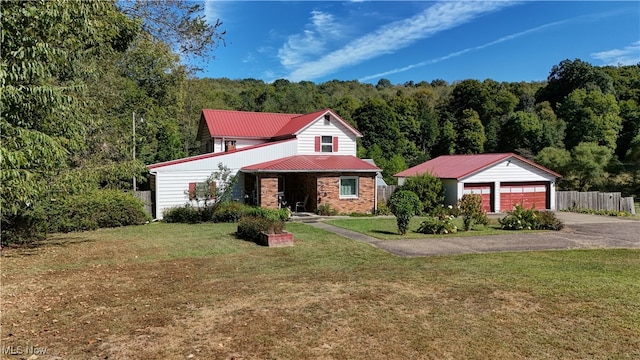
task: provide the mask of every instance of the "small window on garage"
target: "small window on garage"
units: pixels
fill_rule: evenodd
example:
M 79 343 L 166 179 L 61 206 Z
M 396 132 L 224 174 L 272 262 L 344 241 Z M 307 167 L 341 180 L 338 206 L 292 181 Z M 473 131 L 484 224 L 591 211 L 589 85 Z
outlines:
M 358 177 L 350 176 L 340 177 L 340 198 L 358 198 Z

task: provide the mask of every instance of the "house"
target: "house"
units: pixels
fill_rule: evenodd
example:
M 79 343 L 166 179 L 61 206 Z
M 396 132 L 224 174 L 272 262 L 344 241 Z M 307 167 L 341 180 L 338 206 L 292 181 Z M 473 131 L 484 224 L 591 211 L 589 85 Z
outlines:
M 377 166 L 356 157 L 356 139 L 363 135 L 332 110 L 327 109 L 307 114 L 280 114 L 204 109 L 201 115 L 197 136 L 201 144 L 201 154 L 195 156 L 149 165 L 155 218 L 162 219 L 164 210 L 189 203 L 190 190 L 207 179 L 221 164 L 230 170 L 238 180 L 232 192 L 234 199 L 268 208 L 290 206 L 293 211 L 314 211 L 318 206 L 326 204 L 341 213 L 372 213 L 376 207 L 376 175 L 381 171 Z
M 440 156 L 394 175 L 398 180 L 398 184 L 402 185 L 407 177 L 429 173 L 441 179 L 445 192 L 445 203 L 454 205 L 465 194 L 479 194 L 482 198 L 483 209 L 487 212 L 502 212 L 512 210 L 516 204 L 520 204 L 527 208 L 534 208 L 540 210 L 549 209 L 556 210 L 555 182 L 561 175 L 518 155 L 511 153 L 494 153 L 492 154 L 458 155 Z

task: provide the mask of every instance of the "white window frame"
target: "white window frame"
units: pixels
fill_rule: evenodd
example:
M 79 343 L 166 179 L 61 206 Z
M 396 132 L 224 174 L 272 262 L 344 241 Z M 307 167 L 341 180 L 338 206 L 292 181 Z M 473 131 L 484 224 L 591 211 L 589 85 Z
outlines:
M 339 189 L 340 193 L 339 198 L 343 199 L 350 198 L 358 198 L 359 196 L 359 177 L 357 176 L 341 176 L 340 179 Z M 343 189 L 343 185 L 342 184 L 344 180 L 355 180 L 355 194 L 343 194 L 342 189 Z
M 329 152 L 329 153 L 333 152 L 333 136 L 322 135 L 321 138 L 320 148 L 321 152 Z M 329 141 L 327 143 L 326 139 L 327 140 Z

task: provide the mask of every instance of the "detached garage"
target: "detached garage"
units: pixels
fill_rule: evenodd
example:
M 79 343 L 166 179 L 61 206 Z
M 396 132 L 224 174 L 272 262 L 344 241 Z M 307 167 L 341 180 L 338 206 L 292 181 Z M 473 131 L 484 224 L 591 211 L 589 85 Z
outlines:
M 398 178 L 398 184 L 402 186 L 405 178 L 429 173 L 441 179 L 445 189 L 445 203 L 454 204 L 465 194 L 477 194 L 482 197 L 483 207 L 486 212 L 502 212 L 512 210 L 515 205 L 522 205 L 526 208 L 534 208 L 538 210 L 555 210 L 555 182 L 561 175 L 518 155 L 511 153 L 494 154 L 452 155 L 438 157 L 394 175 Z

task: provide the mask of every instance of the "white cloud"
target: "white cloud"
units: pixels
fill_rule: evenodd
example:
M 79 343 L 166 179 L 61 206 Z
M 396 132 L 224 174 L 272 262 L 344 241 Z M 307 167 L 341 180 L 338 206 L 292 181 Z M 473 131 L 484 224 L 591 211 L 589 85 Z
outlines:
M 509 2 L 462 1 L 458 2 L 448 1 L 435 4 L 424 11 L 410 18 L 394 22 L 381 27 L 374 32 L 361 37 L 349 43 L 340 49 L 335 50 L 318 59 L 311 61 L 305 61 L 310 53 L 316 54 L 324 53 L 324 43 L 317 42 L 310 46 L 297 45 L 302 40 L 318 40 L 307 33 L 293 36 L 281 50 L 281 63 L 291 71 L 288 77 L 291 81 L 310 80 L 329 74 L 347 66 L 351 66 L 376 57 L 393 52 L 406 47 L 421 39 L 427 38 L 445 30 L 450 29 L 470 21 L 480 15 L 501 9 L 514 3 Z M 321 51 L 314 51 L 321 45 Z
M 469 52 L 483 49 L 500 43 L 518 38 L 526 35 L 532 33 L 570 22 L 571 20 L 564 20 L 546 24 L 520 32 L 508 35 L 487 43 L 477 46 L 468 48 L 461 50 L 436 58 L 424 61 L 414 64 L 363 77 L 358 81 L 365 81 L 390 75 L 410 70 L 415 68 L 433 64 L 459 56 Z
M 600 52 L 592 53 L 591 56 L 596 59 L 602 61 L 604 65 L 634 65 L 640 63 L 640 41 L 637 41 L 621 49 L 614 49 Z
M 319 11 L 311 11 L 311 22 L 303 32 L 302 34 L 297 34 L 289 36 L 288 40 L 278 52 L 278 56 L 282 65 L 288 68 L 294 68 L 299 66 L 309 59 L 314 57 L 326 51 L 326 44 L 342 37 L 342 26 L 336 22 L 332 14 Z
M 212 0 L 205 0 L 204 3 L 204 11 L 205 19 L 208 23 L 212 24 L 216 24 L 218 20 L 222 21 L 222 17 L 220 15 L 220 11 L 219 2 L 215 2 Z

